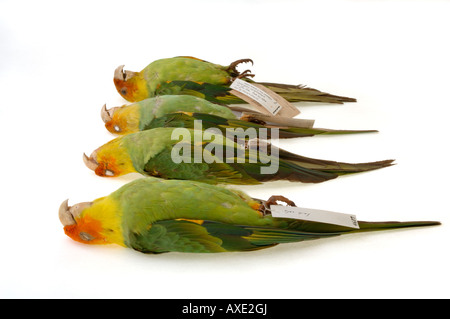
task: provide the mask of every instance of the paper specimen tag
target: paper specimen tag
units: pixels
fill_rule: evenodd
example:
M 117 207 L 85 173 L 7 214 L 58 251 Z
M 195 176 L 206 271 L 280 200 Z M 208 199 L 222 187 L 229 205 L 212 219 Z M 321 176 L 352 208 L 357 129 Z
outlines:
M 277 205 L 271 205 L 270 207 L 272 216 L 282 218 L 289 218 L 310 221 L 318 222 L 337 225 L 359 229 L 359 225 L 355 215 L 334 212 L 307 208 L 287 206 Z
M 297 116 L 300 112 L 296 107 L 279 95 L 263 86 L 256 83 L 250 83 L 237 78 L 230 86 L 232 90 L 231 93 L 251 104 L 264 113 L 274 115 L 281 115 L 291 117 Z

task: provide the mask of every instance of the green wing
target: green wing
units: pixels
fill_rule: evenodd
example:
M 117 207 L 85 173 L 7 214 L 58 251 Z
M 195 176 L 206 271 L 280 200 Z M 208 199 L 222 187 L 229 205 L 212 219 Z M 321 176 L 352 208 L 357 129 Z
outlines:
M 162 83 L 156 91 L 154 95 L 191 95 L 205 99 L 211 102 L 219 104 L 223 104 L 246 103 L 246 102 L 228 92 L 231 90 L 228 86 L 217 84 L 213 84 L 205 82 L 184 81 L 180 80 L 173 81 L 169 81 Z
M 196 144 L 196 134 L 201 136 L 204 131 L 190 130 L 190 140 L 173 140 L 147 161 L 141 169 L 141 173 L 166 179 L 172 179 L 195 180 L 213 184 L 223 183 L 228 184 L 241 184 L 248 185 L 277 180 L 286 180 L 310 183 L 317 183 L 336 178 L 339 174 L 332 170 L 336 166 L 342 170 L 339 163 L 325 161 L 323 166 L 322 161 L 306 158 L 280 150 L 280 157 L 269 155 L 250 147 L 244 148 L 232 141 L 226 139 L 221 135 L 216 135 L 217 139 L 207 140 L 205 136 L 199 138 L 200 143 Z M 265 172 L 262 167 L 275 167 L 276 171 L 269 173 Z M 288 158 L 283 158 L 286 153 Z
M 174 251 L 183 252 L 222 252 L 226 250 L 221 246 L 222 242 L 217 238 L 208 234 L 205 228 L 193 222 L 181 220 L 168 220 L 157 222 L 151 225 L 147 231 L 142 233 L 132 233 L 128 235 L 129 240 L 128 245 L 132 248 L 141 252 L 148 253 L 158 253 Z
M 232 184 L 259 184 L 259 182 L 246 173 L 243 169 L 238 166 L 233 166 L 225 162 L 216 161 L 218 162 L 207 163 L 203 161 L 199 163 L 194 163 L 196 149 L 192 144 L 188 144 L 185 148 L 190 150 L 190 156 L 184 157 L 184 161 L 178 163 L 173 160 L 172 153 L 173 148 L 168 147 L 163 150 L 157 155 L 153 157 L 145 164 L 144 169 L 145 174 L 166 179 L 195 180 L 213 184 L 223 183 Z M 204 148 L 199 148 L 203 155 Z M 210 157 L 215 157 L 210 152 Z
M 209 221 L 193 221 L 178 219 L 180 220 L 165 220 L 157 222 L 151 225 L 147 231 L 142 233 L 132 233 L 128 235 L 129 240 L 128 244 L 131 248 L 145 253 L 182 252 L 207 253 L 216 252 L 239 251 L 249 251 L 271 247 L 280 243 L 289 243 L 335 236 L 339 235 L 339 233 L 312 233 L 292 230 L 288 230 L 266 227 L 260 227 L 240 225 L 233 225 L 224 223 Z

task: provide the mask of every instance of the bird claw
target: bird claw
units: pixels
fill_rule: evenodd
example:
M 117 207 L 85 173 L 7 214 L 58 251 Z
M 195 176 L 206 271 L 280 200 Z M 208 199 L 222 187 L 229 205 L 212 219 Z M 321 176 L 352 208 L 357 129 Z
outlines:
M 285 203 L 289 206 L 294 206 L 295 208 L 296 204 L 294 202 L 283 196 L 279 195 L 272 195 L 268 200 L 263 202 L 259 210 L 263 215 L 263 216 L 267 215 L 271 213 L 270 206 L 273 205 L 277 205 L 277 201 L 281 201 Z
M 251 74 L 250 75 L 250 70 L 247 70 L 241 73 L 238 71 L 236 67 L 240 64 L 242 63 L 246 63 L 250 62 L 253 66 L 253 61 L 250 59 L 242 59 L 235 61 L 230 64 L 227 69 L 227 71 L 230 71 L 232 76 L 235 78 L 233 79 L 239 78 L 239 79 L 243 77 L 252 77 L 255 75 Z
M 249 77 L 253 77 L 256 75 L 249 73 L 252 71 L 248 70 L 246 70 L 244 71 L 234 78 L 235 79 L 239 79 Z

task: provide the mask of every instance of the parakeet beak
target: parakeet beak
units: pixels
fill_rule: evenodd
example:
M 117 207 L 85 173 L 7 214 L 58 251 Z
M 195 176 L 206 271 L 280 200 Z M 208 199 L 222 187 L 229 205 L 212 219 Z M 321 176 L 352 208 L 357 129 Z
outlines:
M 112 113 L 110 111 L 114 110 L 113 109 L 109 110 L 106 108 L 106 104 L 104 104 L 101 110 L 101 117 L 105 124 L 112 120 Z
M 126 81 L 130 78 L 134 77 L 137 73 L 137 72 L 130 71 L 126 70 L 124 71 L 123 69 L 124 65 L 120 65 L 122 66 L 117 67 L 114 73 L 114 80 L 119 81 Z
M 101 114 L 103 122 L 105 122 L 105 124 L 111 121 L 112 119 L 112 117 L 116 108 L 114 107 L 108 110 L 106 107 L 106 103 L 102 108 Z
M 101 110 L 101 117 L 105 124 L 109 122 L 113 119 L 113 116 L 117 109 L 120 109 L 120 107 L 113 107 L 109 109 L 106 108 L 106 104 L 104 104 Z
M 89 158 L 84 152 L 83 155 L 83 160 L 86 166 L 90 169 L 94 171 L 96 170 L 99 164 L 98 163 L 96 160 L 96 152 L 94 151 Z
M 76 218 L 81 214 L 83 210 L 89 207 L 94 203 L 90 202 L 85 202 L 79 203 L 73 206 L 69 206 L 68 203 L 68 199 L 67 199 L 60 205 L 59 212 L 59 218 L 63 226 L 67 226 L 76 224 Z
M 114 75 L 114 79 L 117 80 L 124 81 L 125 79 L 125 75 L 123 71 L 124 64 L 120 66 L 115 69 Z

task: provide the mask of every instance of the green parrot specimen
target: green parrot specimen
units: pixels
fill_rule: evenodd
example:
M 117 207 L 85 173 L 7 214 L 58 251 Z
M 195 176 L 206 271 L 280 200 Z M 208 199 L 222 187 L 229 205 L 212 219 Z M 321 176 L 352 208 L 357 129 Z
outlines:
M 184 252 L 197 253 L 229 252 L 234 251 L 251 251 L 271 247 L 278 244 L 325 238 L 346 234 L 406 227 L 439 225 L 441 223 L 431 221 L 399 222 L 369 222 L 359 221 L 359 229 L 329 224 L 286 218 L 273 217 L 271 213 L 271 205 L 276 205 L 277 201 L 283 201 L 292 206 L 296 205 L 282 196 L 273 196 L 267 201 L 254 199 L 239 191 L 193 181 L 163 180 L 152 178 L 141 178 L 127 184 L 109 195 L 92 201 L 69 206 L 67 200 L 62 203 L 59 210 L 59 218 L 67 235 L 74 240 L 86 244 L 117 244 L 144 253 Z
M 247 78 L 253 76 L 248 69 L 240 74 L 236 68 L 240 63 L 251 62 L 253 63 L 251 59 L 243 59 L 235 61 L 228 66 L 223 66 L 192 57 L 181 56 L 177 57 L 156 60 L 139 72 L 123 70 L 123 65 L 118 67 L 114 73 L 114 83 L 119 94 L 128 101 L 135 102 L 159 95 L 193 95 L 206 99 L 215 103 L 228 104 L 247 103 L 230 93 L 230 85 L 237 78 L 250 82 L 261 84 L 280 95 L 290 102 L 297 102 L 301 101 L 334 103 L 355 102 L 356 99 L 333 95 L 299 85 L 291 85 L 272 83 L 255 82 Z
M 338 130 L 315 128 L 311 127 L 311 120 L 289 120 L 298 126 L 280 125 L 276 123 L 264 122 L 268 120 L 256 113 L 244 114 L 239 120 L 236 114 L 243 113 L 235 111 L 225 106 L 218 105 L 198 97 L 186 95 L 166 95 L 146 99 L 138 102 L 109 109 L 104 105 L 101 112 L 101 116 L 107 129 L 112 133 L 121 135 L 159 127 L 179 127 L 194 128 L 194 120 L 201 120 L 204 129 L 216 127 L 225 133 L 226 129 L 235 129 L 240 128 L 244 129 L 253 128 L 257 129 L 266 128 L 279 128 L 279 138 L 289 138 L 310 136 L 322 134 L 326 135 L 347 134 L 378 132 L 374 130 Z M 269 121 L 278 121 L 278 117 L 269 117 Z M 269 134 L 272 130 L 266 130 Z
M 115 107 L 107 109 L 105 104 L 101 111 L 101 119 L 105 122 L 105 126 L 111 133 L 120 134 L 126 134 L 136 132 L 141 130 L 152 122 L 155 118 L 159 118 L 169 113 L 177 112 L 181 111 L 186 112 L 197 112 L 216 115 L 228 119 L 236 119 L 236 116 L 230 108 L 225 106 L 219 105 L 198 97 L 186 95 L 164 95 L 145 99 L 141 101 L 130 104 L 126 104 L 119 107 Z
M 225 137 L 221 134 L 210 134 L 206 131 L 181 128 L 172 128 L 168 127 L 147 130 L 121 136 L 114 139 L 97 149 L 88 157 L 84 154 L 83 158 L 87 167 L 93 170 L 100 176 L 118 176 L 135 172 L 145 175 L 158 177 L 166 179 L 180 179 L 195 180 L 215 184 L 219 183 L 236 184 L 259 184 L 263 182 L 279 180 L 287 180 L 295 182 L 318 183 L 333 179 L 341 175 L 367 171 L 385 167 L 392 165 L 393 160 L 389 160 L 367 163 L 353 164 L 308 158 L 278 148 L 264 141 L 254 138 L 245 141 L 243 145 L 236 143 L 233 139 Z

